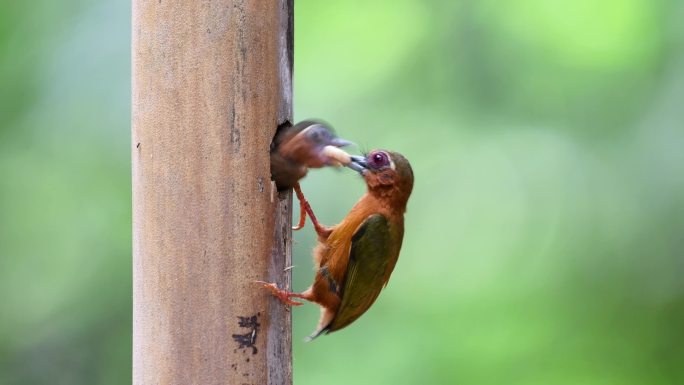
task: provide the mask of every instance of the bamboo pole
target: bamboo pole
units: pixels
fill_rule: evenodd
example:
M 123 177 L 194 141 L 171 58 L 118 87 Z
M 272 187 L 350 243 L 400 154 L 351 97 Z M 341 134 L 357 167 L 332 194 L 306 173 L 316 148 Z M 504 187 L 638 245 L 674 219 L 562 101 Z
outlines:
M 252 281 L 267 280 L 289 288 L 290 276 L 284 269 L 291 260 L 291 193 L 278 194 L 270 180 L 269 145 L 278 125 L 291 119 L 292 20 L 293 0 L 221 0 L 199 1 L 133 0 L 132 39 L 132 155 L 133 209 L 133 384 L 291 384 L 291 318 L 284 307 Z

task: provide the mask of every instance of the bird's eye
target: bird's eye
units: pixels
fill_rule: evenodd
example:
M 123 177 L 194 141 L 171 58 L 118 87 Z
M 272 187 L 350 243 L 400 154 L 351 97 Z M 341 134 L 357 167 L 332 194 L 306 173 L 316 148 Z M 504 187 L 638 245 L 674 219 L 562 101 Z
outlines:
M 387 154 L 383 152 L 374 152 L 376 153 L 372 153 L 369 157 L 370 163 L 374 168 L 380 168 L 388 165 L 389 163 L 389 159 Z

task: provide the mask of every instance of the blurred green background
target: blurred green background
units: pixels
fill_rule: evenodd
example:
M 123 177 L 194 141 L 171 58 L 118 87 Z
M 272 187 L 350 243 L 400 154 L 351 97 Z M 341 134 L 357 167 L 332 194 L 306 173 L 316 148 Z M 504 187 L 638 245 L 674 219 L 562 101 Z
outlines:
M 323 117 L 364 150 L 382 147 L 403 152 L 412 162 L 417 182 L 409 206 L 403 252 L 388 287 L 373 308 L 351 327 L 307 344 L 301 340 L 313 330 L 319 314 L 314 305 L 294 309 L 294 372 L 296 384 L 598 384 L 684 384 L 684 2 L 663 0 L 469 1 L 432 0 L 336 1 L 296 0 L 295 118 Z M 33 2 L 3 2 L 0 6 L 0 361 L 0 384 L 126 384 L 131 378 L 130 89 L 130 4 L 110 1 L 40 0 Z M 326 170 L 311 173 L 302 186 L 324 224 L 338 222 L 363 192 L 361 180 L 351 172 Z M 313 276 L 310 252 L 313 240 L 310 229 L 296 234 L 294 289 L 305 289 Z

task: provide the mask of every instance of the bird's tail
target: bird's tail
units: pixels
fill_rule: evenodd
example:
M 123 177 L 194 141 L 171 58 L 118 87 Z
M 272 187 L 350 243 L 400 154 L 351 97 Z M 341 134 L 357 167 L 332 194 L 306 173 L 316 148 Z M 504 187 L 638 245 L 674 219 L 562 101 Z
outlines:
M 335 312 L 325 307 L 321 307 L 321 314 L 317 328 L 312 334 L 305 338 L 305 342 L 309 342 L 316 338 L 322 334 L 328 332 L 329 330 L 335 315 Z
M 327 333 L 329 330 L 329 325 L 325 327 L 317 330 L 310 335 L 304 338 L 305 342 L 310 342 L 322 334 Z

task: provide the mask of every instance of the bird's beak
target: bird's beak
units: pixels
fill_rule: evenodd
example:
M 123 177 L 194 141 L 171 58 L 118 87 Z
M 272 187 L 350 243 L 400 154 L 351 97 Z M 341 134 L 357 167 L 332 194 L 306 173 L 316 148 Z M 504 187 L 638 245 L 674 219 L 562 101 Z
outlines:
M 340 138 L 336 137 L 332 139 L 329 144 L 330 145 L 337 147 L 342 147 L 350 145 L 351 145 L 355 144 L 353 142 Z
M 352 170 L 356 171 L 361 174 L 362 174 L 368 169 L 367 165 L 366 158 L 362 156 L 352 155 L 351 157 L 350 155 L 351 162 L 347 164 L 347 167 L 351 168 Z

